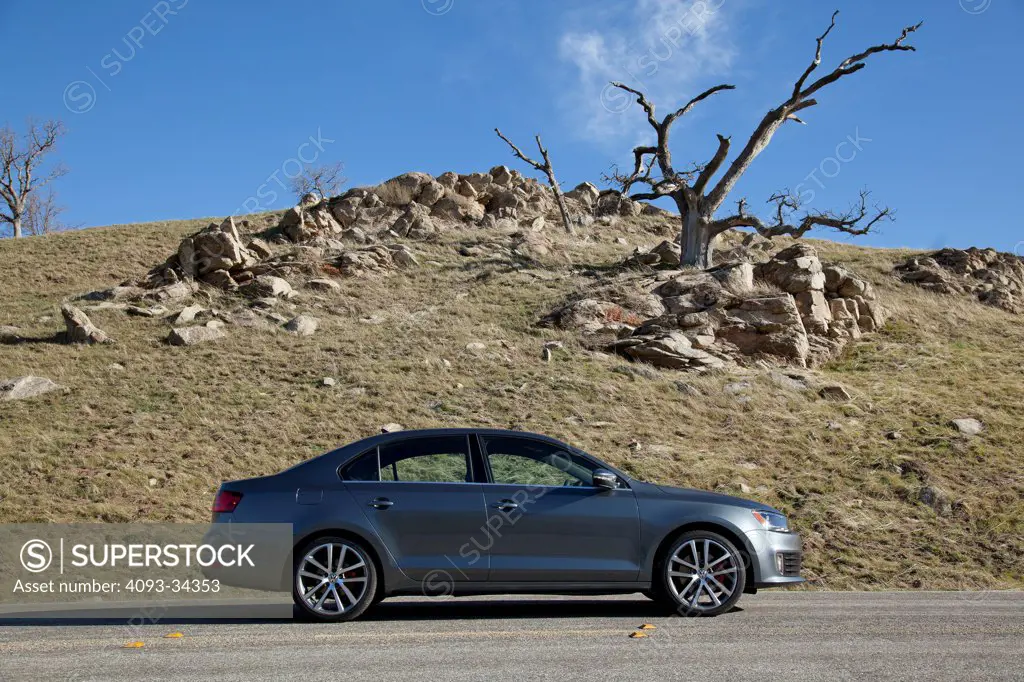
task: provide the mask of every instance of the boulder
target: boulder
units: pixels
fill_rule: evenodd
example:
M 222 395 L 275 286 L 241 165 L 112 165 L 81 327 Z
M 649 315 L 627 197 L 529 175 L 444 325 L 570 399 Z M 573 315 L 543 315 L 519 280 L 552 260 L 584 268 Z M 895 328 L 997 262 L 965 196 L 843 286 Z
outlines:
M 819 395 L 825 399 L 840 402 L 848 402 L 853 399 L 852 395 L 842 386 L 837 384 L 831 384 L 822 387 L 819 391 Z
M 288 281 L 280 277 L 269 275 L 261 275 L 256 277 L 250 282 L 240 289 L 241 293 L 250 298 L 257 299 L 261 298 L 278 297 L 288 298 L 293 294 L 293 290 Z
M 632 336 L 612 344 L 612 349 L 633 359 L 664 368 L 704 370 L 720 368 L 725 364 L 721 359 L 701 350 L 692 348 L 692 344 L 686 336 L 680 332 L 674 332 L 663 336 L 651 337 L 640 337 Z
M 317 331 L 319 324 L 319 320 L 309 315 L 301 314 L 292 319 L 285 325 L 285 329 L 290 332 L 299 336 L 312 336 Z
M 596 206 L 600 193 L 597 187 L 589 182 L 583 182 L 570 191 L 565 194 L 566 197 L 578 201 L 584 208 L 591 209 Z
M 168 336 L 168 343 L 175 346 L 193 346 L 198 344 L 212 341 L 226 337 L 226 333 L 221 328 L 204 326 L 194 326 L 190 327 L 174 328 Z
M 493 183 L 498 185 L 505 186 L 512 183 L 513 179 L 510 169 L 505 166 L 500 165 L 493 168 L 489 171 Z
M 25 376 L 12 379 L 0 379 L 0 401 L 9 401 L 33 398 L 44 394 L 64 389 L 48 378 L 31 376 Z
M 974 418 L 959 418 L 951 420 L 951 423 L 957 431 L 963 435 L 970 437 L 979 434 L 984 429 L 982 422 Z
M 206 311 L 203 307 L 196 305 L 191 305 L 180 311 L 174 321 L 174 326 L 180 326 L 188 324 L 194 321 L 198 315 Z
M 794 294 L 814 290 L 823 291 L 826 280 L 821 263 L 813 247 L 803 243 L 798 243 L 777 253 L 767 262 L 757 266 L 757 276 L 778 286 L 786 292 Z
M 60 309 L 66 325 L 66 337 L 69 342 L 85 344 L 104 344 L 113 343 L 112 339 L 104 332 L 94 325 L 86 314 L 80 310 L 68 304 L 63 304 Z
M 735 294 L 744 294 L 750 292 L 754 286 L 754 265 L 748 262 L 723 264 L 709 272 L 721 283 L 724 288 Z M 674 262 L 678 265 L 678 256 Z
M 414 202 L 407 205 L 403 214 L 392 225 L 391 230 L 400 236 L 408 238 L 417 238 L 421 239 L 436 233 L 437 230 L 430 216 L 430 208 Z

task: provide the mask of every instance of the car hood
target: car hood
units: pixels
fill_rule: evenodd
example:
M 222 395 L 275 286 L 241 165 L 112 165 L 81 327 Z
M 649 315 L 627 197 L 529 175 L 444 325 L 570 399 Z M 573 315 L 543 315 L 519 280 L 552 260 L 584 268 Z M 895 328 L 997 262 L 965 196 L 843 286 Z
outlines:
M 766 504 L 723 494 L 691 489 L 668 486 L 657 485 L 656 488 L 664 494 L 682 501 L 712 503 L 733 506 L 750 509 L 756 509 L 782 513 Z

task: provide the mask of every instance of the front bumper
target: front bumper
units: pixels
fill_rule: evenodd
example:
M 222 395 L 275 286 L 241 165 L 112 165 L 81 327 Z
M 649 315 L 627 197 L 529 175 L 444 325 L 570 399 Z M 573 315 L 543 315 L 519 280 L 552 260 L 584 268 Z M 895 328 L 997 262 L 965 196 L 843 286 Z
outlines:
M 746 539 L 754 551 L 751 559 L 753 563 L 753 587 L 762 588 L 782 586 L 802 583 L 806 580 L 799 575 L 802 557 L 802 543 L 799 533 L 782 533 L 760 529 L 746 532 Z

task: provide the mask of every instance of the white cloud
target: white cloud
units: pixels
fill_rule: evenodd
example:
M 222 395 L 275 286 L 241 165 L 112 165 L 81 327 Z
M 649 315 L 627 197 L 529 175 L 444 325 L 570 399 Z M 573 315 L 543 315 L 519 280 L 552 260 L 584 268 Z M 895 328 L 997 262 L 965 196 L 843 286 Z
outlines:
M 580 135 L 595 138 L 649 137 L 649 128 L 635 100 L 622 91 L 609 87 L 609 81 L 619 81 L 645 92 L 658 107 L 660 115 L 714 84 L 709 79 L 728 70 L 735 54 L 728 36 L 725 0 L 633 0 L 629 3 L 617 0 L 618 9 L 573 16 L 559 43 L 559 58 L 575 70 L 575 80 L 565 88 L 563 106 Z

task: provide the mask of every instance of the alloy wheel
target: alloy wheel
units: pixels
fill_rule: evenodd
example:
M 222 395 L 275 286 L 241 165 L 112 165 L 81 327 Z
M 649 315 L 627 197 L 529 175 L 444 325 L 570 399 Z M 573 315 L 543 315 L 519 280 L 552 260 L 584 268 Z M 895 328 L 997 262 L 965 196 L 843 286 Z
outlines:
M 335 617 L 350 611 L 362 602 L 367 590 L 369 578 L 368 559 L 359 548 L 339 541 L 327 541 L 311 548 L 300 561 L 295 574 L 296 594 L 310 611 L 323 616 Z
M 681 544 L 666 563 L 667 583 L 675 599 L 691 613 L 703 613 L 719 609 L 737 593 L 742 565 L 739 558 L 728 547 L 710 538 L 695 538 Z

